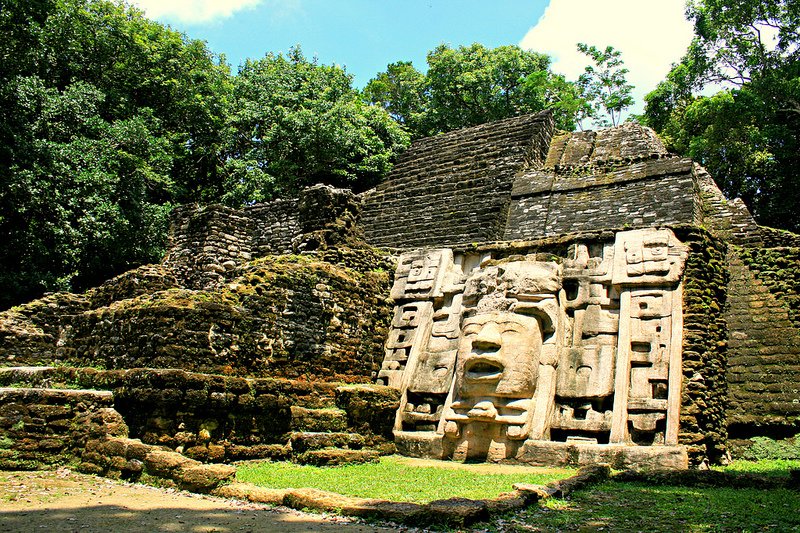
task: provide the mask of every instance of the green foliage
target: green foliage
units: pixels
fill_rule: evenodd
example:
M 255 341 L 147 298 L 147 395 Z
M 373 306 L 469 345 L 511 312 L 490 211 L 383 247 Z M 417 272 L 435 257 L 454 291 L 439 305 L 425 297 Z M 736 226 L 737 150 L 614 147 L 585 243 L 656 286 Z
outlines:
M 603 51 L 594 46 L 579 43 L 577 47 L 580 52 L 588 56 L 594 65 L 585 66 L 584 73 L 578 78 L 578 85 L 589 104 L 580 118 L 591 118 L 597 127 L 617 126 L 620 122 L 621 113 L 633 104 L 634 100 L 631 94 L 633 86 L 627 82 L 626 75 L 629 71 L 623 67 L 624 63 L 621 58 L 621 52 L 608 45 Z M 599 114 L 602 109 L 608 115 L 607 119 Z
M 401 61 L 387 65 L 387 71 L 380 73 L 368 83 L 364 89 L 363 94 L 366 100 L 382 107 L 390 114 L 392 118 L 404 126 L 418 137 L 431 130 L 429 114 L 429 94 L 426 77 L 413 66 L 411 62 Z
M 417 71 L 410 62 L 398 62 L 389 65 L 386 71 L 378 74 L 364 89 L 364 98 L 370 102 L 382 106 L 416 138 L 546 109 L 553 109 L 557 127 L 570 130 L 574 129 L 576 116 L 585 104 L 576 86 L 550 71 L 549 56 L 524 50 L 517 46 L 502 46 L 490 49 L 476 43 L 470 46 L 461 46 L 454 49 L 442 44 L 427 54 L 428 74 Z
M 719 0 L 700 0 L 688 4 L 687 14 L 694 23 L 695 37 L 686 54 L 654 91 L 646 96 L 646 110 L 641 120 L 661 134 L 670 148 L 705 165 L 728 198 L 741 197 L 761 224 L 800 232 L 796 189 L 800 181 L 800 46 L 800 3 L 796 0 L 780 0 L 775 2 Z M 722 84 L 723 90 L 712 96 L 696 96 L 707 84 Z
M 496 498 L 500 493 L 509 491 L 514 483 L 544 484 L 573 475 L 575 470 L 565 469 L 542 469 L 539 473 L 530 468 L 518 473 L 486 473 L 482 465 L 465 465 L 455 468 L 415 465 L 411 468 L 406 460 L 396 457 L 383 457 L 379 463 L 329 467 L 304 466 L 281 462 L 246 463 L 237 469 L 237 480 L 271 488 L 316 488 L 351 496 L 423 503 L 438 499 L 457 497 L 477 499 L 486 498 Z
M 214 180 L 218 132 L 224 112 L 228 67 L 218 64 L 202 42 L 189 40 L 121 3 L 99 0 L 58 0 L 23 2 L 0 0 L 0 24 L 4 37 L 0 43 L 0 235 L 0 308 L 34 297 L 47 290 L 82 289 L 138 264 L 159 259 L 166 230 L 166 217 L 173 203 L 203 197 Z
M 290 192 L 320 182 L 362 190 L 374 185 L 389 169 L 394 158 L 408 143 L 408 136 L 389 116 L 384 109 L 365 104 L 352 86 L 352 77 L 339 67 L 318 64 L 316 60 L 307 60 L 299 48 L 293 48 L 287 55 L 271 53 L 261 60 L 247 60 L 234 80 L 231 113 L 226 125 L 224 201 L 233 206 L 270 199 L 274 194 Z

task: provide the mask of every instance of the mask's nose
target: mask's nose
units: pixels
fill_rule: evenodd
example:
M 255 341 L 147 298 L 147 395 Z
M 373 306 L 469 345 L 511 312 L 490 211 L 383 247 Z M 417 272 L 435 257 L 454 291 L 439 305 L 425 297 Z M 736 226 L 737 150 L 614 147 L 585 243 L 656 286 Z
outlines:
M 482 326 L 473 342 L 473 347 L 481 350 L 494 351 L 498 350 L 502 344 L 501 332 L 497 324 L 493 322 L 488 322 Z

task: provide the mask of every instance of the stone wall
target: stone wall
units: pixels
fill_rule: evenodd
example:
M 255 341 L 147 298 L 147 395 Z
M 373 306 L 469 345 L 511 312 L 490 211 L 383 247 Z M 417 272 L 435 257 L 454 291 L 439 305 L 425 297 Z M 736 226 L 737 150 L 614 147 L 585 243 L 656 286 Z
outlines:
M 299 432 L 352 432 L 360 435 L 363 446 L 381 447 L 391 439 L 391 421 L 398 404 L 398 391 L 375 385 L 343 385 L 336 383 L 264 378 L 252 379 L 169 370 L 148 369 L 103 371 L 87 368 L 58 368 L 0 370 L 0 386 L 15 385 L 43 387 L 62 386 L 91 388 L 95 391 L 56 393 L 42 389 L 34 396 L 23 389 L 2 389 L 0 427 L 15 443 L 12 449 L 47 449 L 51 455 L 56 442 L 41 444 L 33 441 L 33 429 L 47 426 L 60 427 L 54 420 L 83 420 L 83 411 L 101 413 L 107 420 L 112 407 L 123 429 L 108 431 L 104 434 L 137 438 L 144 443 L 181 451 L 185 456 L 204 461 L 217 461 L 256 458 L 288 459 L 293 454 L 288 442 Z M 103 435 L 88 426 L 81 428 L 64 422 L 65 432 L 54 437 L 63 450 L 62 459 L 66 460 L 86 443 L 87 435 L 96 438 Z M 63 406 L 41 408 L 34 406 L 43 403 Z M 74 434 L 77 428 L 88 435 Z M 21 461 L 30 457 L 16 455 Z
M 730 349 L 728 375 L 730 394 L 730 432 L 732 438 L 747 438 L 755 435 L 790 436 L 800 431 L 800 324 L 798 320 L 798 309 L 800 281 L 800 247 L 771 248 L 753 248 L 732 246 L 729 253 L 730 277 L 728 305 L 726 315 L 730 330 Z
M 559 174 L 542 170 L 526 174 L 515 181 L 505 240 L 532 239 L 575 232 L 590 231 L 597 228 L 610 228 L 626 226 L 634 228 L 693 223 L 696 215 L 691 161 L 678 158 L 666 158 L 658 160 L 642 162 L 606 172 L 588 168 L 575 173 Z
M 800 248 L 800 235 L 788 231 L 761 226 L 759 228 L 760 237 L 762 238 L 764 246 L 768 248 L 776 248 L 787 247 Z
M 53 361 L 54 352 L 62 332 L 62 325 L 72 317 L 92 308 L 91 301 L 86 296 L 69 293 L 55 293 L 0 313 L 0 365 L 15 365 L 22 364 L 33 365 L 48 364 Z
M 366 194 L 362 221 L 367 241 L 378 246 L 406 249 L 427 246 L 452 246 L 490 241 L 532 239 L 604 228 L 641 228 L 662 225 L 699 224 L 702 216 L 693 163 L 689 160 L 668 154 L 652 130 L 633 124 L 596 132 L 583 132 L 553 136 L 550 115 L 541 114 L 516 118 L 457 131 L 415 142 L 401 158 L 385 182 Z
M 238 210 L 219 205 L 196 206 L 190 205 L 179 207 L 173 213 L 168 248 L 162 263 L 176 278 L 182 287 L 193 289 L 208 289 L 216 287 L 232 277 L 238 267 L 256 257 L 290 254 L 295 252 L 310 251 L 335 245 L 356 244 L 360 233 L 356 224 L 361 208 L 360 198 L 348 190 L 322 185 L 317 185 L 303 190 L 297 198 L 282 198 Z
M 366 193 L 362 222 L 367 242 L 376 246 L 395 248 L 410 248 L 433 245 L 438 246 L 497 240 L 501 238 L 505 226 L 512 184 L 517 173 L 529 167 L 542 164 L 553 129 L 553 122 L 549 112 L 518 117 L 439 135 L 417 141 L 403 154 L 386 180 L 373 190 Z
M 138 440 L 127 438 L 128 429 L 122 417 L 113 407 L 113 395 L 110 391 L 29 388 L 0 388 L 0 469 L 22 470 L 48 468 L 65 465 L 83 472 L 133 480 L 149 478 L 160 484 L 201 492 L 208 492 L 223 483 L 231 481 L 235 473 L 235 467 L 223 465 L 204 465 L 197 461 L 158 446 L 145 444 Z
M 699 228 L 686 228 L 675 231 L 677 235 L 689 245 L 690 252 L 685 271 L 683 354 L 683 383 L 679 441 L 688 447 L 691 461 L 695 465 L 705 461 L 715 464 L 724 456 L 726 449 L 728 418 L 728 383 L 726 379 L 728 370 L 728 325 L 724 315 L 727 293 L 728 272 L 725 253 L 726 244 Z
M 744 245 L 761 246 L 764 233 L 756 223 L 741 199 L 727 200 L 713 179 L 703 167 L 694 164 L 694 172 L 702 205 L 703 224 L 717 236 L 735 245 Z
M 195 205 L 188 205 L 177 208 L 173 213 L 167 253 L 162 263 L 172 270 L 183 285 L 189 288 L 205 288 L 212 287 L 224 281 L 226 272 L 234 270 L 239 264 L 252 258 L 253 243 L 255 227 L 254 222 L 241 211 L 218 205 L 199 206 Z
M 301 232 L 298 208 L 298 201 L 295 197 L 285 199 L 277 199 L 267 203 L 258 204 L 245 208 L 244 212 L 254 225 L 254 239 L 252 246 L 258 256 L 288 254 L 293 252 L 292 242 Z
M 755 436 L 788 437 L 800 432 L 800 302 L 800 235 L 757 225 L 741 200 L 727 201 L 706 171 L 697 165 L 695 169 L 703 203 L 704 223 L 709 229 L 729 243 L 726 261 L 730 273 L 724 317 L 729 327 L 729 355 L 726 373 L 729 388 L 728 427 L 731 439 L 741 439 Z
M 87 390 L 60 390 L 0 388 L 0 469 L 31 469 L 66 464 L 74 461 L 80 454 L 89 440 L 111 436 L 127 436 L 127 428 L 119 414 L 114 411 L 112 393 Z

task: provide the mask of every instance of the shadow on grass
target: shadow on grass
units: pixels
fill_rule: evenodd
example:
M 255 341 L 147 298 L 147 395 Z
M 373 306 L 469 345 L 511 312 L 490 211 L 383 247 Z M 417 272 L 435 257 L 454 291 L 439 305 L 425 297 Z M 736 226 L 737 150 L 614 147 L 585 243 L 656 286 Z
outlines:
M 553 499 L 494 523 L 499 531 L 596 531 L 600 528 L 610 531 L 800 531 L 800 492 L 783 488 L 765 489 L 720 487 L 706 488 L 662 485 L 656 486 L 641 482 L 609 481 L 572 494 L 569 499 Z

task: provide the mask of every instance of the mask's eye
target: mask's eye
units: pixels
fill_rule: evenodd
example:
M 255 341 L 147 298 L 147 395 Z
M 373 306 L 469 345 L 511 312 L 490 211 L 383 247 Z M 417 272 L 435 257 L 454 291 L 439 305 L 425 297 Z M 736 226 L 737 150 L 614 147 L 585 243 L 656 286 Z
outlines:
M 480 330 L 482 326 L 479 324 L 470 324 L 466 326 L 465 326 L 463 330 L 463 335 L 467 336 L 468 335 L 476 335 Z

